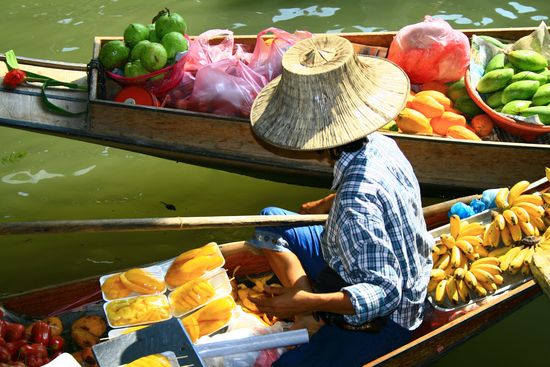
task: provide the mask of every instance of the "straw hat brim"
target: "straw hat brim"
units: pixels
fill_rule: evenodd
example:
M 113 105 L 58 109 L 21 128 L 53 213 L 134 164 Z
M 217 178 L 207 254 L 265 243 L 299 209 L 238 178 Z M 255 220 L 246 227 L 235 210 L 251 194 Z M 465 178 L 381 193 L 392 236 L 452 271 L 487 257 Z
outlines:
M 352 78 L 352 87 L 344 83 L 337 83 L 329 87 L 333 92 L 312 93 L 304 98 L 300 98 L 299 91 L 290 92 L 279 88 L 282 76 L 278 76 L 264 87 L 254 101 L 251 113 L 251 125 L 255 134 L 272 145 L 289 150 L 319 150 L 337 147 L 362 138 L 383 126 L 397 116 L 405 106 L 410 87 L 410 82 L 405 72 L 394 63 L 386 59 L 368 56 L 355 56 L 361 72 L 355 73 Z

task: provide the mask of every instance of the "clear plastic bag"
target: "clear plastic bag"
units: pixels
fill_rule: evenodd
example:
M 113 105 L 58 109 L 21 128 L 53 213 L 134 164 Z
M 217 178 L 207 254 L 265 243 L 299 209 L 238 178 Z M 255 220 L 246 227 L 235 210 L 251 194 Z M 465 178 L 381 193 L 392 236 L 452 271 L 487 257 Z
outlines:
M 263 76 L 269 81 L 281 74 L 282 70 L 282 57 L 285 51 L 300 40 L 313 37 L 311 33 L 306 31 L 297 31 L 292 34 L 280 29 L 274 27 L 270 27 L 258 33 L 254 51 L 250 60 L 249 64 L 252 69 Z M 273 33 L 273 38 L 267 40 L 262 37 L 269 33 Z
M 406 26 L 399 31 L 389 47 L 388 58 L 400 66 L 408 75 L 412 83 L 419 84 L 436 81 L 441 82 L 450 82 L 458 80 L 463 76 L 469 64 L 470 56 L 470 45 L 467 37 L 461 32 L 453 29 L 446 21 L 426 16 L 423 22 Z
M 233 57 L 234 41 L 233 32 L 226 29 L 213 29 L 202 33 L 195 39 L 191 43 L 187 54 L 187 58 L 184 71 L 194 73 L 207 65 L 229 58 Z M 211 40 L 215 40 L 217 41 L 211 45 Z

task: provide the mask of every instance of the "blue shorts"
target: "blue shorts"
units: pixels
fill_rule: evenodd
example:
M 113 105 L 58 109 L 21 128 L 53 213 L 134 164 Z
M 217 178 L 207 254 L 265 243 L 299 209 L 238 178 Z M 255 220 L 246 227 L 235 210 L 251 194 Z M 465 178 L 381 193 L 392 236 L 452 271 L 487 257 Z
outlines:
M 304 366 L 360 366 L 407 343 L 412 338 L 412 332 L 402 327 L 388 319 L 380 331 L 376 332 L 355 331 L 345 330 L 333 325 L 324 325 L 312 336 L 309 343 L 301 345 L 294 349 L 286 352 L 272 365 L 277 367 Z M 255 247 L 274 250 L 279 252 L 290 251 L 297 256 L 312 283 L 316 282 L 321 271 L 327 266 L 322 256 L 320 242 L 324 229 L 322 225 L 287 227 L 258 227 L 254 234 L 253 239 L 249 241 Z M 289 215 L 297 213 L 274 207 L 268 207 L 261 211 L 261 215 Z

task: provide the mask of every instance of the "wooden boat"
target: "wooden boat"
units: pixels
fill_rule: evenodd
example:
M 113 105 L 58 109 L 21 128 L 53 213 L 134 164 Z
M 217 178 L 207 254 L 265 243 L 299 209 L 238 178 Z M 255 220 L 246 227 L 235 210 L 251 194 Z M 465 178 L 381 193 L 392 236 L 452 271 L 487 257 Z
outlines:
M 470 304 L 467 308 L 447 310 L 434 308 L 429 310 L 421 327 L 417 330 L 413 341 L 371 362 L 366 366 L 418 366 L 433 362 L 455 347 L 508 315 L 541 294 L 541 289 L 534 281 L 530 280 L 503 293 L 487 298 L 482 302 Z M 13 313 L 26 315 L 30 317 L 41 317 L 54 314 L 59 315 L 102 301 L 98 277 L 93 277 L 9 296 L 0 300 L 0 304 Z M 241 241 L 220 245 L 226 261 L 225 267 L 231 272 L 237 269 L 236 276 L 259 273 L 270 270 L 264 257 L 256 250 Z M 424 208 L 424 215 L 429 228 L 435 228 L 448 223 L 447 211 L 457 201 L 468 202 L 472 200 L 472 196 L 437 204 Z M 541 180 L 545 186 L 550 186 L 547 180 Z
M 22 86 L 11 92 L 0 87 L 0 125 L 60 136 L 124 149 L 178 161 L 237 172 L 278 181 L 324 186 L 330 183 L 332 172 L 328 164 L 319 160 L 315 153 L 285 151 L 270 146 L 257 139 L 252 132 L 247 119 L 226 117 L 182 110 L 117 103 L 100 97 L 98 70 L 94 69 L 87 73 L 86 65 L 19 58 L 23 68 L 65 81 L 76 81 L 83 85 L 90 84 L 89 94 L 59 89 L 48 93 L 53 102 L 75 112 L 87 110 L 87 114 L 79 117 L 52 115 L 41 106 L 40 92 L 37 88 Z M 475 142 L 437 137 L 384 132 L 394 139 L 411 162 L 423 188 L 463 189 L 476 190 L 512 184 L 522 179 L 535 180 L 550 158 L 550 145 L 512 142 Z M 361 45 L 372 46 L 380 56 L 384 56 L 396 32 L 341 34 L 355 44 L 358 51 L 362 52 Z M 509 28 L 505 29 L 478 29 L 462 30 L 467 36 L 484 34 L 503 39 L 515 40 L 532 32 L 534 28 Z M 237 36 L 235 42 L 251 47 L 255 44 L 256 36 Z M 95 58 L 101 43 L 114 38 L 95 38 Z

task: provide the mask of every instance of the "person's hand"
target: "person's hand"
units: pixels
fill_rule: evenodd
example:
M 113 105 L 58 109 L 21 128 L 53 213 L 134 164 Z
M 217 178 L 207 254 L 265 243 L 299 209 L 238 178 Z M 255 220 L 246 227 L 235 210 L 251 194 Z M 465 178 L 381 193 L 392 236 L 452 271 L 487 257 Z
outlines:
M 269 315 L 275 316 L 279 318 L 288 319 L 301 314 L 310 313 L 314 310 L 309 309 L 308 302 L 313 294 L 297 288 L 273 287 L 267 286 L 264 291 L 272 296 L 252 297 L 249 299 L 254 303 L 255 303 L 259 310 Z
M 299 212 L 301 214 L 326 214 L 330 211 L 335 195 L 336 194 L 331 194 L 319 200 L 307 202 L 301 205 Z

